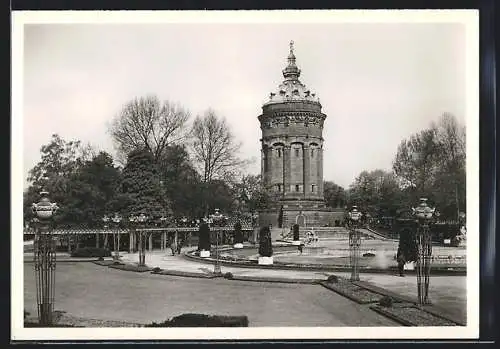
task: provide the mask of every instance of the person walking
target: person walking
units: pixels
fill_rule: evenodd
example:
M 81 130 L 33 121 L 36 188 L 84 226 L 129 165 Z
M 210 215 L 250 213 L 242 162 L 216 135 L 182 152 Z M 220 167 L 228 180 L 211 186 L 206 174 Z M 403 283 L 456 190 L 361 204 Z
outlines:
M 406 260 L 404 255 L 400 248 L 398 248 L 397 253 L 397 257 L 396 255 L 398 265 L 399 275 L 400 277 L 404 277 L 404 265 L 406 264 Z

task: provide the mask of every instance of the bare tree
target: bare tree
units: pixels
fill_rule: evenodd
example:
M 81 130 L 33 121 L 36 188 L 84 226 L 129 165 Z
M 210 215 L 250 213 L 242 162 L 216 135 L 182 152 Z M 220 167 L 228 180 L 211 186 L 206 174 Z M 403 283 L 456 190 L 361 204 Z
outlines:
M 197 163 L 204 182 L 209 182 L 215 179 L 228 179 L 233 178 L 238 169 L 246 163 L 237 156 L 242 143 L 237 142 L 224 117 L 219 119 L 213 110 L 209 110 L 204 113 L 203 117 L 197 116 L 194 121 L 191 134 L 193 138 L 193 149 L 194 157 Z
M 115 118 L 110 126 L 109 130 L 118 148 L 118 157 L 122 159 L 126 158 L 127 154 L 136 149 L 145 148 L 153 153 L 155 163 L 167 146 L 185 139 L 187 135 L 186 128 L 186 124 L 189 118 L 189 112 L 180 106 L 167 101 L 162 102 L 155 96 L 149 95 L 144 97 L 136 98 L 125 104 L 121 111 Z

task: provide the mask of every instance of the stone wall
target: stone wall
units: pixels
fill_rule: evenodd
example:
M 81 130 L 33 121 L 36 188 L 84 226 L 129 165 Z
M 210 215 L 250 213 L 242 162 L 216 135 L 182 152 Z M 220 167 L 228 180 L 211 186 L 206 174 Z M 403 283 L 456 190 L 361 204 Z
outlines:
M 327 210 L 329 209 L 320 209 L 316 210 L 302 210 L 302 213 L 305 216 L 306 226 L 335 226 L 335 221 L 337 220 L 342 223 L 344 216 L 344 211 L 341 209 Z M 266 210 L 259 212 L 259 226 L 270 225 L 274 227 L 278 227 L 279 210 Z M 291 209 L 293 210 L 283 209 L 283 226 L 287 228 L 296 223 L 297 217 L 301 211 L 298 209 Z

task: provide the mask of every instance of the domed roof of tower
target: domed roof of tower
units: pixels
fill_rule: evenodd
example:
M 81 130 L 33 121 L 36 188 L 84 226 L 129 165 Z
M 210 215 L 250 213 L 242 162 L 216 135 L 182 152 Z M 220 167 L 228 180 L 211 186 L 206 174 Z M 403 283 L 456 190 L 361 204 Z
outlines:
M 288 64 L 283 70 L 284 81 L 278 86 L 278 92 L 270 92 L 269 99 L 264 103 L 267 104 L 300 101 L 310 101 L 319 103 L 319 98 L 306 87 L 299 79 L 301 71 L 296 64 L 296 58 L 294 53 L 293 40 L 290 43 L 290 51 L 287 60 L 288 60 Z

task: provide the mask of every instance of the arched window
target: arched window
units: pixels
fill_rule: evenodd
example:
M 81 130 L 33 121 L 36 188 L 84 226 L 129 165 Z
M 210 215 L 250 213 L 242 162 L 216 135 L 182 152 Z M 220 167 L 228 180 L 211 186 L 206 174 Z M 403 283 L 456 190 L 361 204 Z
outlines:
M 277 149 L 277 154 L 278 158 L 281 158 L 282 154 L 282 150 L 281 149 Z
M 311 158 L 314 158 L 314 148 L 312 148 L 311 151 Z
M 295 185 L 295 191 L 298 192 L 300 191 L 300 186 L 299 185 Z
M 295 150 L 295 156 L 298 157 L 299 157 L 299 150 L 297 147 Z
M 316 185 L 315 184 L 311 184 L 311 192 L 314 193 L 315 193 L 316 189 Z

